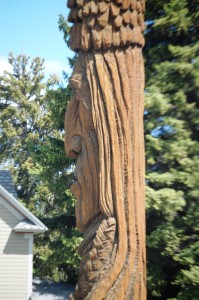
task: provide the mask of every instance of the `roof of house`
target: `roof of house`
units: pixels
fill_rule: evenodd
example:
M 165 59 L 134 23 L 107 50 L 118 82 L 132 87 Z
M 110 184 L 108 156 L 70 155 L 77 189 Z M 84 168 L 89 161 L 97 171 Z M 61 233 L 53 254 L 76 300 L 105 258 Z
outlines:
M 24 217 L 13 229 L 13 231 L 18 232 L 24 232 L 37 233 L 45 231 L 49 229 L 34 215 L 17 200 L 13 192 L 14 188 L 13 183 L 11 187 L 11 185 L 12 179 L 10 174 L 9 171 L 3 172 L 1 169 L 0 173 L 1 175 L 1 179 L 3 178 L 3 174 L 5 175 L 4 180 L 0 180 L 0 194 L 1 198 L 19 213 L 23 217 Z M 6 176 L 6 181 L 5 179 Z
M 41 232 L 41 226 L 39 226 L 35 224 L 29 220 L 28 219 L 24 219 L 18 223 L 13 229 L 13 231 L 18 232 L 32 232 L 36 233 L 37 232 Z M 42 231 L 44 231 L 43 229 Z
M 11 194 L 16 198 L 17 198 L 17 194 L 13 183 L 12 177 L 9 170 L 0 170 L 0 185 L 2 186 Z

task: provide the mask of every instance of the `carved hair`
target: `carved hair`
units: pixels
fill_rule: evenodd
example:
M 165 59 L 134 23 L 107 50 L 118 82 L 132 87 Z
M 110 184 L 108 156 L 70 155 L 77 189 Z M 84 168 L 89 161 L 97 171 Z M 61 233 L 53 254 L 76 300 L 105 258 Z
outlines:
M 86 76 L 87 83 L 83 84 L 89 88 L 90 96 L 90 106 L 92 121 L 91 123 L 95 132 L 98 150 L 96 179 L 100 193 L 95 200 L 98 204 L 101 215 L 97 214 L 91 221 L 86 234 L 90 238 L 85 238 L 80 251 L 83 258 L 80 270 L 79 285 L 75 293 L 75 299 L 127 299 L 131 299 L 135 289 L 135 284 L 139 284 L 139 290 L 141 294 L 137 299 L 144 299 L 145 270 L 145 243 L 142 239 L 144 229 L 143 216 L 144 187 L 143 126 L 143 97 L 142 93 L 144 81 L 141 48 L 129 46 L 124 50 L 114 50 L 106 52 L 94 52 L 79 54 L 78 60 L 80 60 L 84 71 L 82 77 Z M 108 231 L 115 232 L 108 241 L 102 229 L 102 223 L 107 228 L 111 219 L 114 223 Z M 95 259 L 90 258 L 90 251 L 95 252 Z M 74 75 L 72 82 L 77 82 Z M 107 250 L 104 245 L 106 241 Z M 92 228 L 93 233 L 89 234 Z

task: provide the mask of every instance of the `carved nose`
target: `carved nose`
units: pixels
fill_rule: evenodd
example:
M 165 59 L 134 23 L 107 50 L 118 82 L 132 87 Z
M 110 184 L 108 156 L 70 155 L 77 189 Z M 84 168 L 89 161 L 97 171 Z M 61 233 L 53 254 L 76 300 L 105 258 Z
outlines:
M 81 154 L 82 148 L 82 140 L 81 136 L 77 135 L 76 135 L 72 137 L 71 142 L 71 146 L 69 151 L 68 152 L 68 157 L 76 159 L 78 158 L 79 154 Z

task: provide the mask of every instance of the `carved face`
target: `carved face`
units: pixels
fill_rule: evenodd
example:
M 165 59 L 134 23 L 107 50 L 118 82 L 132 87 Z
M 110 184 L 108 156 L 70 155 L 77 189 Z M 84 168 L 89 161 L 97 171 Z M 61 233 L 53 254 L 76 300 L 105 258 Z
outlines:
M 98 144 L 92 120 L 91 103 L 91 99 L 89 87 L 85 74 L 85 69 L 82 65 L 82 61 L 78 59 L 75 66 L 73 74 L 70 80 L 70 83 L 74 91 L 74 93 L 67 109 L 65 123 L 65 148 L 68 157 L 77 159 L 77 162 L 74 174 L 77 180 L 71 187 L 71 190 L 77 200 L 76 209 L 76 222 L 79 229 L 84 230 L 89 220 L 99 212 L 98 193 Z

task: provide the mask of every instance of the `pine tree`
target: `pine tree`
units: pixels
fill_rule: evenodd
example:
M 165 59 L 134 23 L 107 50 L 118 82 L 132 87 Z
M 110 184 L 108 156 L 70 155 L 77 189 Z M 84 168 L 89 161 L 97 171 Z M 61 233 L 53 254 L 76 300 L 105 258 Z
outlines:
M 1 109 L 0 114 L 0 133 L 1 149 L 0 156 L 1 162 L 5 162 L 13 166 L 13 172 L 15 175 L 15 181 L 17 185 L 17 190 L 19 198 L 24 200 L 23 201 L 28 204 L 31 200 L 32 191 L 35 189 L 37 182 L 30 177 L 28 170 L 32 165 L 32 160 L 29 155 L 28 144 L 29 142 L 42 137 L 42 135 L 49 133 L 49 120 L 48 116 L 42 108 L 46 99 L 45 95 L 43 93 L 45 86 L 43 82 L 44 77 L 43 68 L 44 70 L 43 62 L 40 58 L 36 58 L 30 62 L 30 58 L 24 55 L 20 55 L 15 58 L 11 52 L 8 59 L 13 69 L 12 73 L 6 72 L 0 78 L 0 105 Z
M 64 150 L 64 144 L 63 140 L 64 136 L 64 116 L 66 105 L 70 97 L 71 89 L 58 82 L 55 76 L 50 78 L 46 83 L 44 79 L 44 61 L 39 58 L 31 59 L 25 55 L 20 55 L 15 58 L 11 53 L 8 60 L 13 68 L 13 72 L 6 72 L 0 78 L 0 105 L 1 109 L 0 116 L 0 162 L 11 169 L 15 182 L 19 199 L 38 217 L 44 222 L 49 229 L 44 235 L 35 236 L 35 246 L 34 266 L 35 274 L 41 277 L 50 278 L 56 280 L 74 280 L 78 262 L 78 256 L 75 251 L 80 241 L 79 233 L 75 232 L 74 207 L 74 199 L 69 190 L 73 178 L 70 171 L 72 162 L 66 158 Z
M 199 241 L 198 237 L 199 229 L 198 223 L 199 213 L 198 201 L 199 197 L 199 144 L 198 140 L 199 120 L 199 110 L 198 95 L 199 75 L 198 71 L 199 63 L 199 44 L 197 40 L 198 32 L 198 4 L 197 0 L 189 1 L 184 0 L 154 1 L 147 0 L 146 25 L 146 46 L 144 52 L 146 71 L 145 116 L 146 156 L 147 164 L 146 188 L 147 202 L 147 246 L 148 268 L 148 299 L 163 299 L 194 300 L 198 299 L 199 289 Z

